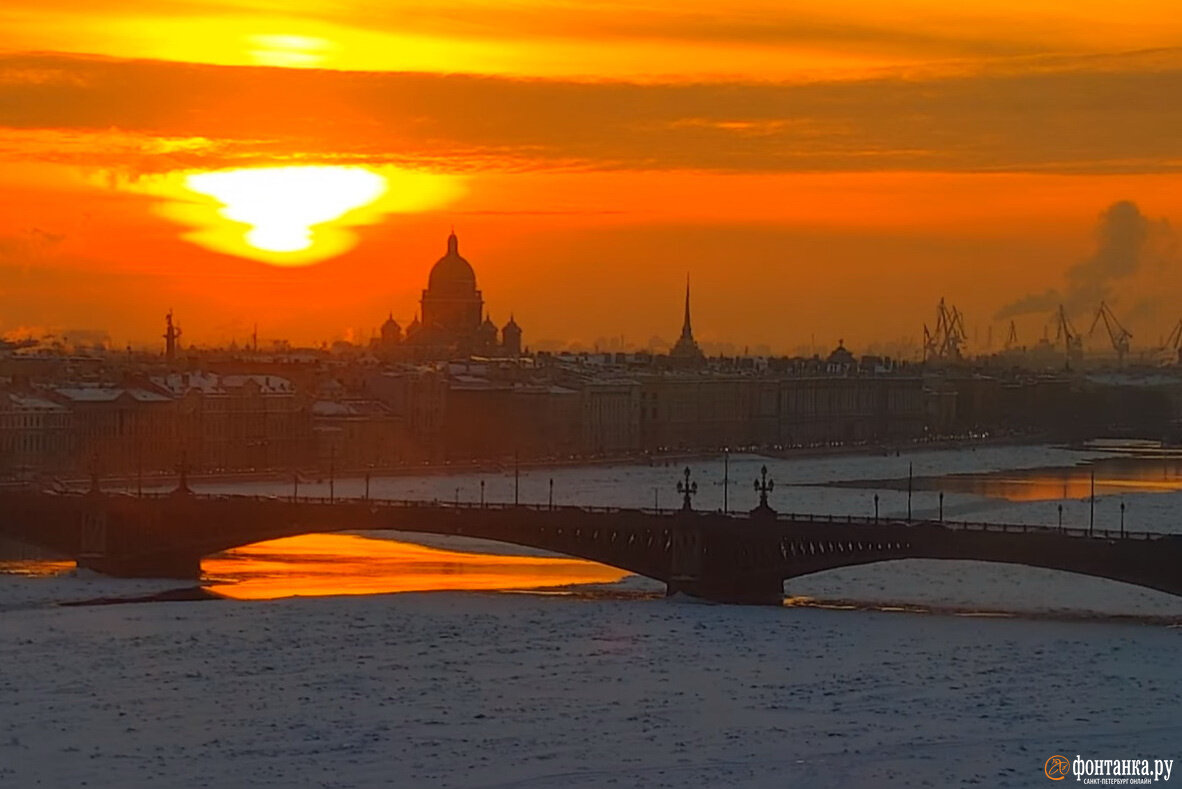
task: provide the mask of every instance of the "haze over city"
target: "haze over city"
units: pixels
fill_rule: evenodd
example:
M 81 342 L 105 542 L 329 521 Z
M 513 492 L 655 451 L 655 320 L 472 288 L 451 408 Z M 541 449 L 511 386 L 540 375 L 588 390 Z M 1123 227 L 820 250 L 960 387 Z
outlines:
M 342 338 L 365 342 L 389 311 L 405 325 L 413 318 L 420 284 L 451 226 L 461 233 L 500 323 L 513 311 L 548 348 L 621 337 L 628 348 L 675 339 L 681 282 L 688 270 L 696 283 L 699 338 L 707 348 L 828 349 L 839 336 L 861 348 L 919 348 L 921 327 L 942 295 L 960 306 L 979 351 L 1005 332 L 1011 317 L 1027 343 L 1041 336 L 1060 300 L 1084 323 L 1102 293 L 1141 341 L 1162 337 L 1182 315 L 1160 303 L 1161 294 L 1182 285 L 1174 226 L 1182 215 L 1182 195 L 1176 187 L 1181 119 L 1169 98 L 1182 88 L 1179 22 L 1170 2 L 998 3 L 737 3 L 720 19 L 709 3 L 514 5 L 461 2 L 405 5 L 238 2 L 125 4 L 14 0 L 0 15 L 0 334 L 106 337 L 113 346 L 158 344 L 160 316 L 170 307 L 183 317 L 191 342 L 213 345 L 243 340 L 258 323 L 264 336 L 306 344 Z M 314 166 L 348 170 L 293 170 L 261 187 L 249 168 Z M 242 204 L 260 196 L 271 208 L 243 212 Z

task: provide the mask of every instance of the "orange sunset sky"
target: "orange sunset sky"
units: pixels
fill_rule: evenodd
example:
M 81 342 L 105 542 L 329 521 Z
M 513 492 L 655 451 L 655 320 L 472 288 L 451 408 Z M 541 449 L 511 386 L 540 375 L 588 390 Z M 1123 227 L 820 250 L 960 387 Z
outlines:
M 114 345 L 158 345 L 165 311 L 174 309 L 191 344 L 243 342 L 257 321 L 262 340 L 367 340 L 389 311 L 406 325 L 452 225 L 498 325 L 514 313 L 533 348 L 619 340 L 635 348 L 677 337 L 685 273 L 693 281 L 695 330 L 708 351 L 765 347 L 781 353 L 832 347 L 840 337 L 857 350 L 914 348 L 941 295 L 963 310 L 974 350 L 1000 346 L 1012 318 L 1026 344 L 1038 338 L 1060 302 L 1086 331 L 1099 299 L 1106 298 L 1142 346 L 1155 344 L 1182 316 L 1182 266 L 1175 227 L 1182 219 L 1182 18 L 1175 0 L 869 1 L 651 0 L 647 2 L 450 0 L 407 2 L 368 0 L 6 0 L 0 7 L 0 334 L 107 336 Z

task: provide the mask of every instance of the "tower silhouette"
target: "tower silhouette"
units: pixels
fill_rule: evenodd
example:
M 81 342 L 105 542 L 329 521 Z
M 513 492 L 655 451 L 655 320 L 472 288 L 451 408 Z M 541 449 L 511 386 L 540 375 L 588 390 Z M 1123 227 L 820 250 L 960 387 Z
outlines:
M 704 359 L 704 355 L 693 336 L 690 306 L 690 289 L 689 274 L 687 273 L 686 280 L 684 314 L 681 335 L 669 353 L 671 358 L 683 361 L 700 361 Z

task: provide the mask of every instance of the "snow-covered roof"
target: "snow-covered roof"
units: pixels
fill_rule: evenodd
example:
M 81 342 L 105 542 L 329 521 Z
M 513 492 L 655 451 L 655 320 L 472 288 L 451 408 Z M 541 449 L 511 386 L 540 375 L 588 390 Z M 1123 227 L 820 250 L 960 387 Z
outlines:
M 0 398 L 0 402 L 7 406 L 9 410 L 31 412 L 63 412 L 67 410 L 64 406 L 47 399 L 38 397 L 13 393 L 9 393 Z
M 138 388 L 106 387 L 99 387 L 59 387 L 52 390 L 59 396 L 73 402 L 106 403 L 113 402 L 125 396 L 129 397 L 139 402 L 152 403 L 169 402 L 172 398 L 165 395 Z
M 354 417 L 370 415 L 387 416 L 391 413 L 385 405 L 377 401 L 369 400 L 336 401 L 328 400 L 318 400 L 311 405 L 311 412 L 313 416 L 328 417 Z
M 247 374 L 243 375 L 228 375 L 221 378 L 222 385 L 226 388 L 239 388 L 250 382 L 257 384 L 264 393 L 277 394 L 288 394 L 294 392 L 294 387 L 291 381 L 283 377 L 266 374 Z
M 514 390 L 519 393 L 561 395 L 569 395 L 578 394 L 577 390 L 559 385 L 537 384 L 518 384 L 514 386 Z
M 191 391 L 197 391 L 207 394 L 223 393 L 224 391 L 220 386 L 218 375 L 196 372 L 194 373 L 172 373 L 162 376 L 154 376 L 149 379 L 156 385 L 176 395 L 182 395 Z
M 1085 377 L 1089 382 L 1104 385 L 1142 387 L 1171 386 L 1179 385 L 1180 381 L 1178 376 L 1160 373 L 1118 372 L 1108 372 L 1090 373 Z
M 506 384 L 495 383 L 487 378 L 474 375 L 452 375 L 449 380 L 449 388 L 455 390 L 477 390 L 504 389 L 508 388 Z
M 346 403 L 324 400 L 313 402 L 311 409 L 311 413 L 315 416 L 353 416 L 358 413 Z

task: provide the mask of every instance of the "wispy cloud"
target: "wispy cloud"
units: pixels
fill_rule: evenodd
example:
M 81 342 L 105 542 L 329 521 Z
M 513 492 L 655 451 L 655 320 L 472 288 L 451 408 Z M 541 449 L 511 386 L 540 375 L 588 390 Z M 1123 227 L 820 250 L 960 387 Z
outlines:
M 123 0 L 10 0 L 13 14 L 53 19 L 70 18 L 74 20 L 136 18 L 142 21 L 195 18 L 240 19 L 273 18 L 280 13 L 286 25 L 303 29 L 309 26 L 362 27 L 373 31 L 433 37 L 526 40 L 663 41 L 855 52 L 905 54 L 908 58 L 1002 56 L 1074 49 L 1078 42 L 1105 38 L 1091 17 L 1067 9 L 1024 19 L 1017 26 L 1015 10 L 970 2 L 956 5 L 910 0 L 878 8 L 864 4 L 843 8 L 833 1 L 784 3 L 766 0 L 732 0 L 723 11 L 712 0 L 652 0 L 642 4 L 601 0 L 520 0 L 510 3 L 491 3 L 486 0 L 427 0 L 392 3 L 381 0 L 290 0 L 282 3 L 253 0 L 156 0 L 148 10 L 132 8 Z M 1125 27 L 1149 42 L 1169 35 L 1169 24 L 1148 17 L 1137 23 L 1124 16 Z

